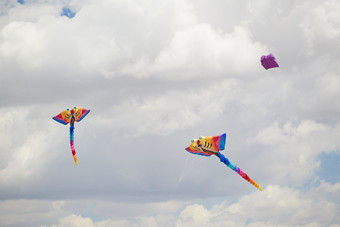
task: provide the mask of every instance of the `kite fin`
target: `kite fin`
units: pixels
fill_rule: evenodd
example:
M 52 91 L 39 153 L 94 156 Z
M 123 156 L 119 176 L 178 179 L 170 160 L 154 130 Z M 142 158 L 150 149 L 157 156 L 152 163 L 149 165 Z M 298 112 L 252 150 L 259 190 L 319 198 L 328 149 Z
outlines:
M 199 143 L 203 145 L 201 146 L 204 148 L 208 148 L 209 150 L 213 150 L 214 152 L 215 153 L 221 150 L 223 150 L 225 149 L 226 137 L 226 133 L 223 134 L 219 136 L 209 136 L 205 137 L 201 136 L 200 139 Z
M 226 133 L 223 134 L 217 138 L 217 141 L 216 141 L 218 145 L 219 150 L 223 150 L 225 149 L 226 137 Z

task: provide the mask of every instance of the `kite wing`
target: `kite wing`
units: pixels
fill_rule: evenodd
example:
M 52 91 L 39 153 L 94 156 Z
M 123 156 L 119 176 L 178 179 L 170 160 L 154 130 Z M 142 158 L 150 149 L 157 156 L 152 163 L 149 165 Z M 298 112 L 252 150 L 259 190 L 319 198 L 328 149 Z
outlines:
M 53 118 L 53 119 L 62 124 L 66 125 L 70 122 L 70 118 L 71 114 L 69 110 L 67 110 L 69 109 L 65 110 L 59 114 L 54 117 Z
M 273 54 L 270 54 L 266 56 L 262 56 L 261 59 L 261 63 L 263 67 L 267 70 L 271 68 L 279 67 L 278 63 L 277 63 L 275 58 Z
M 187 151 L 194 154 L 205 156 L 210 156 L 217 153 L 218 151 L 223 150 L 224 150 L 225 147 L 226 135 L 225 133 L 220 136 L 215 136 L 201 137 L 198 139 L 193 139 L 191 142 L 190 146 L 186 148 Z
M 76 107 L 74 108 L 75 114 L 75 121 L 79 122 L 91 111 L 84 108 Z

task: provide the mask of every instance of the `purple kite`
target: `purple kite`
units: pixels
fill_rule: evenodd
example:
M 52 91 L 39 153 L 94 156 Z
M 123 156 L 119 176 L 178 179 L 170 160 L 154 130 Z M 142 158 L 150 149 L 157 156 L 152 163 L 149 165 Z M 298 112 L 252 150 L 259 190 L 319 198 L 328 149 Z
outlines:
M 261 63 L 263 67 L 267 70 L 271 68 L 279 67 L 278 63 L 276 61 L 275 56 L 274 58 L 273 54 L 270 54 L 266 56 L 262 56 L 261 59 Z

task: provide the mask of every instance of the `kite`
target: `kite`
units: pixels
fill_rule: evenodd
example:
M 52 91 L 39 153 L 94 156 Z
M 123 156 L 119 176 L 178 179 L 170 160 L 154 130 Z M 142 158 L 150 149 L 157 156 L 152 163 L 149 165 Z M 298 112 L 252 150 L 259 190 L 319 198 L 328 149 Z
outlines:
M 74 108 L 70 110 L 68 109 L 65 110 L 59 114 L 54 117 L 53 118 L 53 119 L 62 124 L 67 125 L 69 122 L 70 124 L 70 144 L 73 157 L 76 165 L 78 164 L 78 162 L 75 149 L 74 146 L 74 121 L 79 122 L 91 111 L 86 109 L 78 107 L 74 107 Z
M 261 59 L 261 63 L 263 67 L 267 70 L 271 68 L 279 67 L 278 63 L 277 63 L 275 58 L 273 54 L 270 54 L 266 56 L 262 56 Z
M 220 136 L 215 136 L 199 137 L 199 139 L 193 139 L 191 142 L 190 146 L 186 148 L 187 151 L 194 154 L 205 156 L 210 156 L 214 154 L 215 155 L 220 158 L 220 161 L 224 163 L 230 168 L 239 174 L 239 175 L 252 184 L 262 192 L 262 188 L 253 180 L 245 173 L 239 168 L 235 165 L 230 162 L 224 155 L 219 152 L 225 148 L 226 135 L 225 133 Z

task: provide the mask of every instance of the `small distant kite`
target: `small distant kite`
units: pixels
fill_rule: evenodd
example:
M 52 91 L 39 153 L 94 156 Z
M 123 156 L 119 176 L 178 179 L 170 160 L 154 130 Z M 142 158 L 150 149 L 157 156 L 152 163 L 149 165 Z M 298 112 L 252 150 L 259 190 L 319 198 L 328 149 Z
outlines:
M 62 124 L 67 125 L 69 122 L 70 124 L 70 144 L 72 152 L 73 157 L 76 165 L 78 164 L 78 162 L 75 149 L 74 146 L 74 121 L 79 122 L 91 111 L 86 109 L 78 107 L 74 107 L 74 108 L 70 110 L 68 109 L 65 110 L 53 118 L 53 119 Z
M 279 67 L 278 63 L 277 63 L 275 58 L 273 54 L 270 54 L 266 56 L 262 56 L 261 59 L 261 63 L 263 67 L 267 70 L 271 68 Z
M 214 154 L 215 155 L 220 158 L 220 161 L 224 163 L 230 168 L 239 174 L 239 175 L 252 184 L 262 192 L 262 188 L 253 180 L 245 173 L 239 168 L 235 165 L 230 162 L 224 155 L 219 152 L 220 150 L 224 150 L 225 147 L 226 135 L 225 133 L 220 136 L 217 136 L 199 137 L 199 139 L 193 139 L 191 142 L 190 146 L 186 148 L 187 151 L 194 154 L 205 156 L 210 156 Z

